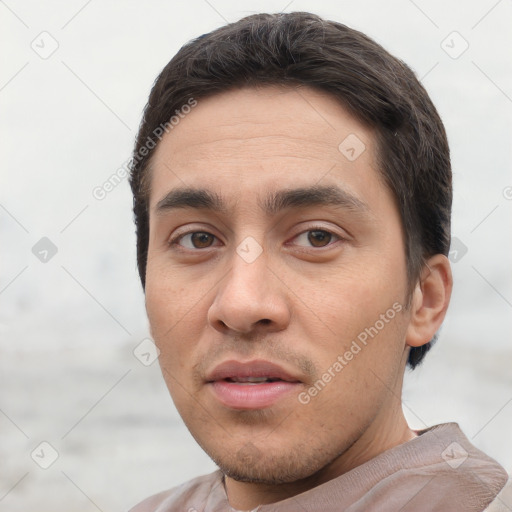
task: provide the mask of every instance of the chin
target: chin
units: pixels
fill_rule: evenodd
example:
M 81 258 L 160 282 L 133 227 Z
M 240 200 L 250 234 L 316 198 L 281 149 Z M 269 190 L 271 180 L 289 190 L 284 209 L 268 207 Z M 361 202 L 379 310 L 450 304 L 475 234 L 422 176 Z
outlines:
M 231 456 L 224 454 L 219 456 L 209 453 L 209 455 L 225 475 L 237 481 L 243 482 L 276 485 L 290 483 L 310 477 L 331 461 L 320 460 L 317 454 L 307 454 L 300 450 L 294 450 L 294 454 L 264 454 L 250 443 Z

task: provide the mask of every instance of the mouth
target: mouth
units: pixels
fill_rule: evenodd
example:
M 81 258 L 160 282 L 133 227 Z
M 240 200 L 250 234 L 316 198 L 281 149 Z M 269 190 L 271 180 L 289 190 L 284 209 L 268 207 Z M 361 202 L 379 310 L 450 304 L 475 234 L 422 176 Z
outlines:
M 259 384 L 265 382 L 275 382 L 279 381 L 286 382 L 281 379 L 270 377 L 252 377 L 231 377 L 224 379 L 227 382 L 231 382 L 239 384 Z
M 298 393 L 299 387 L 302 383 L 299 378 L 278 365 L 265 360 L 257 360 L 246 362 L 231 360 L 218 365 L 207 377 L 206 384 L 211 389 L 215 398 L 224 406 L 232 409 L 247 410 L 268 408 L 295 391 Z

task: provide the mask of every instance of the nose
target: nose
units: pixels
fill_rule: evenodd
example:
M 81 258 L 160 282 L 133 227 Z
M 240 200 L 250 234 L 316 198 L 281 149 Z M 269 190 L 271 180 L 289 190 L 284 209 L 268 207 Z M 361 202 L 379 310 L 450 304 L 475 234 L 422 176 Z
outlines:
M 291 314 L 289 305 L 287 300 L 286 287 L 268 266 L 264 253 L 258 257 L 254 262 L 248 263 L 235 252 L 231 269 L 221 281 L 213 302 L 208 311 L 208 323 L 217 330 L 225 334 L 229 332 L 240 334 L 248 334 L 256 331 L 265 332 L 276 332 L 284 329 L 288 326 Z

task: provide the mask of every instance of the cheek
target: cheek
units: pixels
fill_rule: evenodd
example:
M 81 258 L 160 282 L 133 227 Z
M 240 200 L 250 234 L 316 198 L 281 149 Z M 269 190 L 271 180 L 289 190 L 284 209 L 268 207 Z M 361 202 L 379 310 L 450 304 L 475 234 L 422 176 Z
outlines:
M 200 332 L 194 332 L 194 326 L 200 323 L 193 320 L 195 309 L 190 307 L 183 296 L 183 289 L 181 285 L 170 280 L 154 279 L 148 271 L 146 290 L 146 308 L 152 337 L 160 352 L 158 360 L 167 387 L 181 415 L 185 413 L 182 408 L 187 406 L 191 386 L 189 382 L 190 368 L 186 366 L 186 362 L 194 359 L 195 345 L 190 340 L 200 338 Z
M 146 309 L 153 336 L 158 344 L 161 340 L 168 332 L 172 332 L 172 328 L 180 314 L 179 307 L 181 302 L 176 300 L 176 297 L 180 296 L 180 289 L 174 286 L 166 279 L 158 278 L 158 274 L 152 269 L 148 268 L 146 279 L 145 297 Z
M 321 287 L 304 284 L 299 293 L 304 300 L 302 327 L 308 343 L 302 346 L 321 374 L 330 370 L 335 376 L 327 375 L 326 379 L 345 382 L 343 386 L 329 386 L 330 391 L 324 394 L 318 405 L 325 399 L 327 404 L 335 396 L 342 395 L 344 400 L 351 401 L 349 390 L 367 395 L 369 389 L 380 386 L 382 382 L 388 382 L 403 351 L 407 317 L 405 310 L 405 279 L 401 278 L 399 263 L 377 267 L 377 262 L 370 263 L 369 258 L 357 265 L 336 273 L 334 278 L 321 280 Z M 382 381 L 375 381 L 375 375 L 379 375 Z
M 148 263 L 146 273 L 145 297 L 147 314 L 155 337 L 161 337 L 171 330 L 184 316 L 193 298 L 191 292 L 195 288 L 186 282 L 183 273 L 169 265 L 165 253 L 150 248 L 148 255 Z
M 407 316 L 402 309 L 398 313 L 391 303 L 387 308 L 370 311 L 364 307 L 362 312 L 354 305 L 343 311 L 343 316 L 339 314 L 336 333 L 329 332 L 329 337 L 323 336 L 323 344 L 315 344 L 315 351 L 310 355 L 316 358 L 317 378 L 300 398 L 311 401 L 303 413 L 323 418 L 323 428 L 350 429 L 357 425 L 366 424 L 372 415 L 376 414 L 382 403 L 390 397 L 390 391 L 395 387 L 404 348 L 404 339 Z M 385 320 L 381 320 L 380 314 L 384 314 Z
M 405 297 L 405 281 L 402 277 L 402 269 L 395 263 L 384 265 L 382 261 L 372 261 L 368 258 L 361 256 L 357 262 L 340 269 L 331 269 L 323 280 L 309 279 L 298 288 L 296 294 L 304 303 L 304 313 L 322 329 L 335 336 L 340 336 L 344 339 L 357 335 L 360 330 L 373 324 L 396 302 L 402 304 Z
M 170 352 L 176 354 L 181 351 L 186 344 L 180 342 L 184 337 L 185 330 L 192 334 L 193 326 L 199 324 L 193 320 L 201 304 L 194 295 L 188 292 L 190 291 L 175 273 L 160 271 L 156 265 L 150 265 L 147 270 L 145 296 L 146 310 L 153 338 L 161 352 L 161 360 L 178 360 L 170 356 Z

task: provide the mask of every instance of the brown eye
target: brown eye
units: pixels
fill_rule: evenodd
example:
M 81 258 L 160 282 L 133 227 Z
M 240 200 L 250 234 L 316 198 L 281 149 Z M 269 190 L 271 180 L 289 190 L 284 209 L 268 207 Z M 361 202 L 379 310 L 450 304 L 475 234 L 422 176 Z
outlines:
M 308 232 L 308 240 L 312 246 L 317 247 L 322 247 L 328 245 L 332 238 L 332 234 L 326 231 L 322 230 L 312 230 Z
M 198 232 L 192 232 L 186 233 L 178 237 L 171 242 L 171 245 L 179 245 L 185 248 L 190 250 L 199 249 L 203 249 L 211 247 L 216 237 L 210 233 L 197 231 Z
M 206 248 L 211 246 L 215 237 L 209 233 L 203 232 L 195 232 L 190 234 L 192 243 L 195 248 Z

